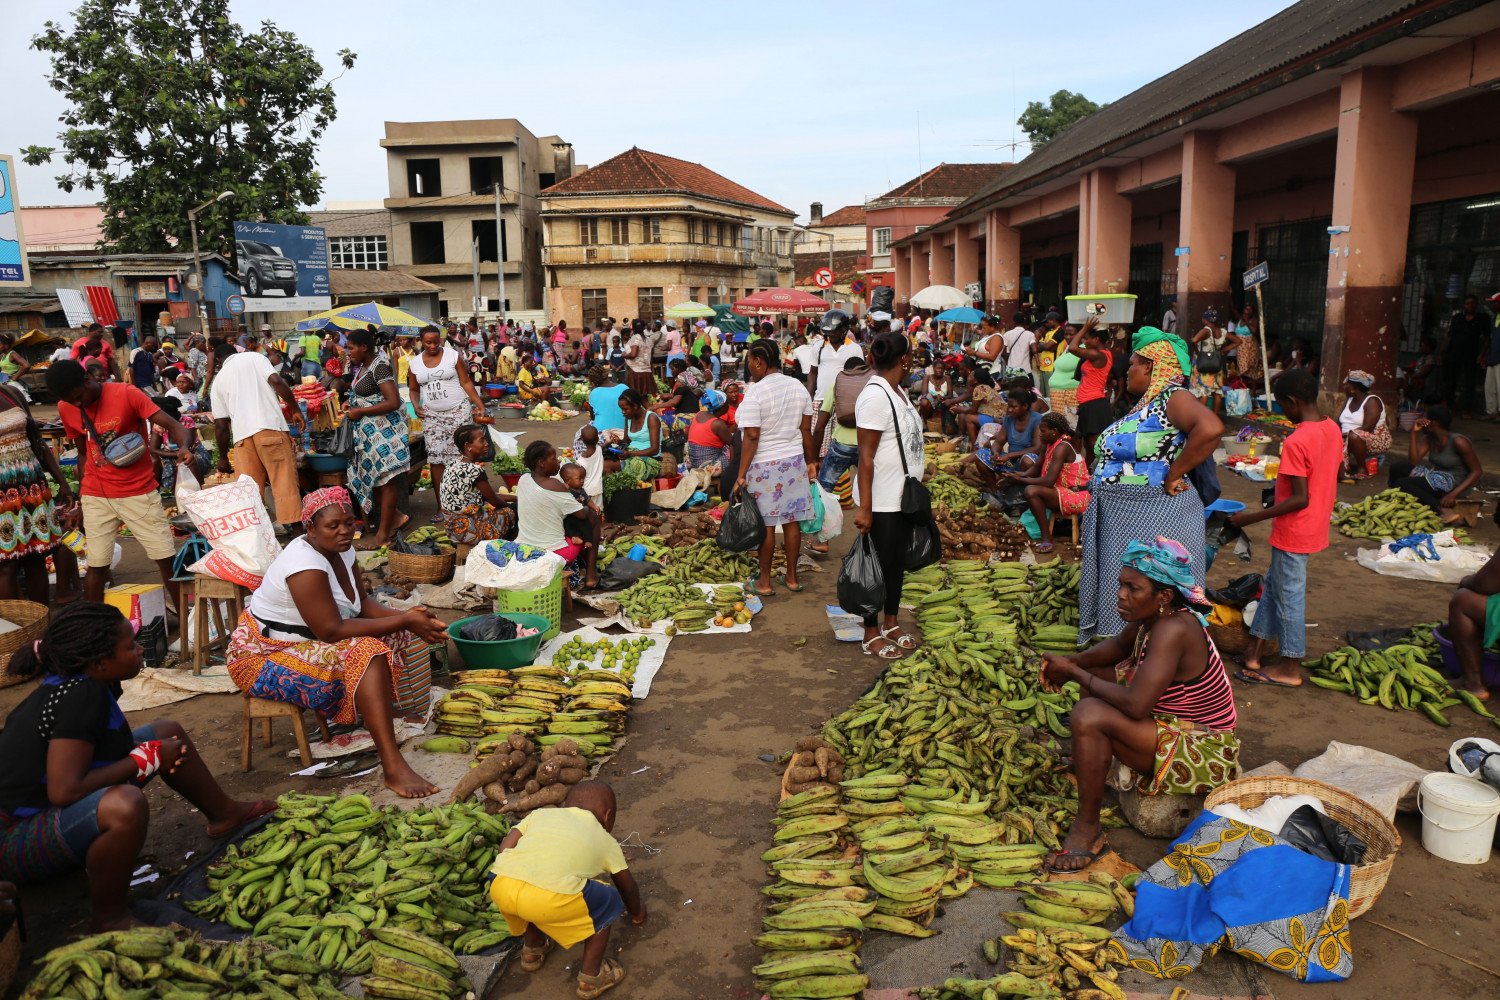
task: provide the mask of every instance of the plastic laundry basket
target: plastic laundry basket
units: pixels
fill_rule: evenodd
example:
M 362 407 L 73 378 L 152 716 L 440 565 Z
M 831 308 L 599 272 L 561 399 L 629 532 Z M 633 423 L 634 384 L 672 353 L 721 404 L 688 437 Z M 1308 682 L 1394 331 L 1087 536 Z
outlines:
M 533 614 L 547 618 L 551 627 L 544 633 L 543 641 L 548 640 L 560 633 L 562 618 L 562 590 L 565 573 L 560 570 L 546 587 L 530 590 L 497 590 L 495 598 L 495 613 L 522 613 Z

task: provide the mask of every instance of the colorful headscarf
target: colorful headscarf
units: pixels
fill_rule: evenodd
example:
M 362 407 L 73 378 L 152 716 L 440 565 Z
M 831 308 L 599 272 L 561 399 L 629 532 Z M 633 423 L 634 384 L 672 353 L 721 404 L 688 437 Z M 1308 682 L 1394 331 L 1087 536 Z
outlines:
M 1170 386 L 1182 383 L 1190 369 L 1190 364 L 1186 343 L 1178 336 L 1150 326 L 1140 328 L 1134 336 L 1133 351 L 1153 362 L 1150 383 L 1144 394 L 1144 399 L 1152 399 Z
M 1193 573 L 1191 553 L 1179 542 L 1159 535 L 1154 542 L 1131 541 L 1122 558 L 1123 565 L 1139 572 L 1148 578 L 1176 589 L 1191 606 L 1210 607 L 1211 603 Z
M 329 376 L 336 377 L 341 377 L 344 373 L 343 367 L 338 358 L 331 358 L 323 364 L 325 371 Z
M 1364 389 L 1368 390 L 1373 387 L 1375 380 L 1374 376 L 1366 371 L 1355 369 L 1348 372 L 1344 381 L 1358 385 Z
M 744 387 L 742 382 L 738 380 L 724 380 L 720 387 L 727 397 L 738 391 L 742 396 L 744 391 Z
M 702 394 L 702 404 L 711 411 L 719 409 L 727 404 L 727 397 L 723 392 L 713 389 L 709 389 Z
M 352 514 L 353 508 L 351 497 L 347 489 L 341 486 L 331 486 L 314 490 L 305 497 L 301 509 L 301 522 L 305 528 L 310 528 L 313 520 L 319 511 L 330 506 L 337 506 Z

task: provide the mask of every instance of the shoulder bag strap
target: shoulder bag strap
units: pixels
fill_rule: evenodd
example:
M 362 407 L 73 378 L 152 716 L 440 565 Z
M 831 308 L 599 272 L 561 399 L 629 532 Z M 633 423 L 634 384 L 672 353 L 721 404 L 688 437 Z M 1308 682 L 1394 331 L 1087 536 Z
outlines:
M 884 389 L 893 419 L 893 430 L 896 436 L 896 442 L 905 478 L 912 479 L 905 455 L 904 442 L 901 435 L 901 429 L 899 417 L 895 408 L 890 389 Z M 872 376 L 872 378 L 879 378 L 879 376 Z

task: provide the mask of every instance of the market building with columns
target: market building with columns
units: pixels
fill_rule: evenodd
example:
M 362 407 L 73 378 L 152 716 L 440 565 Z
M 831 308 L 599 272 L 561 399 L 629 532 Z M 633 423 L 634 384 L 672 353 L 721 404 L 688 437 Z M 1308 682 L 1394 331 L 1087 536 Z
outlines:
M 1196 331 L 1205 308 L 1217 308 L 1221 323 L 1246 300 L 1240 274 L 1253 264 L 1267 263 L 1271 277 L 1263 287 L 1267 335 L 1289 346 L 1300 338 L 1321 354 L 1324 390 L 1335 393 L 1344 371 L 1369 369 L 1384 389 L 1393 385 L 1399 355 L 1430 334 L 1442 345 L 1450 317 L 1468 293 L 1483 300 L 1500 289 L 1500 3 L 1304 0 L 1084 119 L 1024 159 L 930 227 L 892 244 L 897 308 L 927 284 L 980 285 L 985 306 L 1005 317 L 1024 301 L 1045 309 L 1071 294 L 1136 293 L 1136 323 L 1156 323 L 1171 302 L 1184 332 Z

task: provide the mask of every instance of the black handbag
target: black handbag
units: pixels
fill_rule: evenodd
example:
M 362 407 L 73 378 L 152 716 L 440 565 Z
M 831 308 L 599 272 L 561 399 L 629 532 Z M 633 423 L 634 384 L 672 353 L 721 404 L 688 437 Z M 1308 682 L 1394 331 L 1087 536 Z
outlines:
M 331 455 L 347 458 L 353 458 L 355 449 L 353 421 L 346 417 L 334 429 L 327 451 Z

